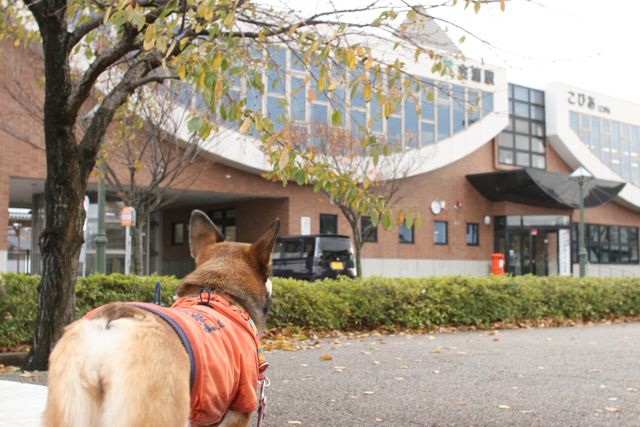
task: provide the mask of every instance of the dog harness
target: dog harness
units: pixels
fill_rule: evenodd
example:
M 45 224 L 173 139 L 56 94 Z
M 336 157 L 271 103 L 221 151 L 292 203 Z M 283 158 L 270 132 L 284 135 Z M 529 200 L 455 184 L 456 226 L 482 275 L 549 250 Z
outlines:
M 191 408 L 190 421 L 192 427 L 214 426 L 218 425 L 228 410 L 244 413 L 255 412 L 258 402 L 257 392 L 259 379 L 264 380 L 263 371 L 266 367 L 257 329 L 253 321 L 245 310 L 234 305 L 221 296 L 202 290 L 200 297 L 181 297 L 169 308 L 147 303 L 128 303 L 157 315 L 170 325 L 179 337 L 189 356 L 190 364 Z M 90 318 L 96 314 L 97 309 L 84 316 Z M 260 406 L 262 407 L 263 391 L 261 389 Z

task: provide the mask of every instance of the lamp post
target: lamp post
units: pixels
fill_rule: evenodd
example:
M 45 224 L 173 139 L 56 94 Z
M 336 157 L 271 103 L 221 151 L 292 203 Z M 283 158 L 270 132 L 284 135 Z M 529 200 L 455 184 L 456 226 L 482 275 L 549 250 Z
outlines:
M 586 273 L 586 268 L 587 252 L 585 246 L 584 214 L 584 183 L 595 178 L 583 167 L 578 167 L 570 176 L 570 180 L 578 183 L 579 189 L 579 199 L 580 219 L 578 231 L 578 246 L 579 268 L 579 277 L 585 277 Z
M 101 153 L 99 160 L 99 172 L 98 195 L 98 230 L 95 237 L 96 253 L 96 273 L 100 273 L 102 274 L 106 273 L 106 247 L 108 240 L 105 230 L 105 189 L 104 166 L 103 167 L 104 158 Z

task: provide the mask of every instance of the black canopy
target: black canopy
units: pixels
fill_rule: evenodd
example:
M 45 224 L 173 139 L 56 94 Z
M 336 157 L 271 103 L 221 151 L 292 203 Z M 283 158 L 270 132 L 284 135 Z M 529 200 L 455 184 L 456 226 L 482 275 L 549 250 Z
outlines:
M 537 206 L 560 208 L 579 208 L 579 186 L 577 182 L 571 180 L 568 174 L 552 172 L 529 168 L 522 169 L 467 175 L 467 180 L 487 199 L 495 202 L 507 201 Z M 620 192 L 626 183 L 597 179 L 593 179 L 584 182 L 584 206 L 588 208 L 598 206 L 608 202 Z

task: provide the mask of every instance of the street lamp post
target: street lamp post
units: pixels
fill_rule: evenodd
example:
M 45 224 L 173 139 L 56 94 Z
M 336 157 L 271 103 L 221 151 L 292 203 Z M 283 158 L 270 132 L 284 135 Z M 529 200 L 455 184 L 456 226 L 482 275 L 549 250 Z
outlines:
M 591 180 L 594 178 L 587 170 L 582 167 L 578 167 L 570 176 L 571 180 L 578 183 L 579 189 L 579 201 L 580 219 L 578 231 L 578 246 L 579 268 L 579 277 L 585 277 L 586 273 L 586 268 L 587 252 L 585 246 L 584 214 L 584 183 Z
M 103 163 L 105 158 L 100 154 L 99 161 L 99 172 L 98 195 L 98 230 L 95 237 L 96 253 L 96 266 L 95 271 L 102 274 L 106 273 L 106 247 L 108 240 L 105 230 L 105 188 L 104 167 Z

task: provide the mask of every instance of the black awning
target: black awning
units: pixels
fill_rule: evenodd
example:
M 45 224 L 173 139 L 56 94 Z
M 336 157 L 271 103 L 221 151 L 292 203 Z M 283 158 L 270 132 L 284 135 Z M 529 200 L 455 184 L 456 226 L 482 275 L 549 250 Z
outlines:
M 577 182 L 570 180 L 568 174 L 549 172 L 542 170 L 527 168 L 523 169 L 466 175 L 467 180 L 487 199 L 496 202 L 506 201 L 536 206 L 559 208 L 579 208 L 579 186 Z M 585 207 L 594 207 L 608 202 L 620 192 L 626 183 L 597 179 L 593 179 L 584 183 Z

